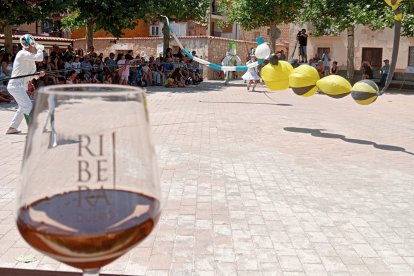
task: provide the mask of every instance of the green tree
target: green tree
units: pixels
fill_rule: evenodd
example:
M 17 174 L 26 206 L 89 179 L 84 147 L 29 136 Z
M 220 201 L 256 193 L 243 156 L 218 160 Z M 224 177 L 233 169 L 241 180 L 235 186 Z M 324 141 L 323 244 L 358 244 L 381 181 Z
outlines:
M 122 30 L 127 28 L 131 29 L 135 27 L 137 23 L 137 19 L 143 19 L 148 22 L 158 21 L 165 22 L 162 16 L 164 15 L 175 21 L 180 21 L 195 20 L 201 22 L 205 22 L 208 8 L 210 0 L 148 0 L 144 1 L 120 0 L 70 0 L 70 15 L 62 20 L 65 29 L 73 29 L 82 27 L 86 27 L 87 31 L 87 50 L 93 44 L 93 34 L 95 30 L 103 29 L 118 38 L 123 34 Z M 169 31 L 165 23 L 163 28 L 164 38 L 164 47 L 168 47 L 169 43 Z
M 402 35 L 405 36 L 410 37 L 414 37 L 414 1 L 403 1 L 400 7 L 401 10 L 403 14 L 402 27 Z
M 88 50 L 93 44 L 93 35 L 96 30 L 102 29 L 118 38 L 123 34 L 122 30 L 127 28 L 131 29 L 135 27 L 137 23 L 136 19 L 144 18 L 152 4 L 151 0 L 145 1 L 141 1 L 123 0 L 68 0 L 69 9 L 70 13 L 67 17 L 62 19 L 62 23 L 65 29 L 69 30 L 82 27 L 86 27 L 86 46 Z
M 17 0 L 4 0 L 0 2 L 0 27 L 3 27 L 5 38 L 5 47 L 8 52 L 12 52 L 12 25 L 18 25 L 22 24 L 35 22 L 36 20 L 40 20 L 44 19 L 54 12 L 60 12 L 64 10 L 66 5 L 66 1 L 62 0 L 29 0 L 25 1 Z
M 169 46 L 170 36 L 169 30 L 167 26 L 165 18 L 162 16 L 166 16 L 172 21 L 180 22 L 192 20 L 201 23 L 206 23 L 208 18 L 207 17 L 207 13 L 209 6 L 212 2 L 209 0 L 153 0 L 150 4 L 146 5 L 150 8 L 150 12 L 148 13 L 147 20 L 154 22 L 155 21 L 163 22 L 164 24 L 162 32 L 163 32 L 163 47 L 164 53 Z
M 279 31 L 277 25 L 285 23 L 285 24 L 293 22 L 297 17 L 300 10 L 304 2 L 303 0 L 221 0 L 220 5 L 230 24 L 231 23 L 238 23 L 247 30 L 249 30 L 267 26 L 270 27 L 270 40 L 271 48 L 274 52 L 276 49 L 276 39 Z
M 314 30 L 313 35 L 329 35 L 338 34 L 347 30 L 348 43 L 347 44 L 347 76 L 350 81 L 354 76 L 354 34 L 355 26 L 359 24 L 366 26 L 373 30 L 382 29 L 386 27 L 392 27 L 394 22 L 392 9 L 383 1 L 375 0 L 351 0 L 347 1 L 327 0 L 309 0 L 305 2 L 303 10 L 299 19 L 300 22 L 308 22 L 312 23 Z M 405 34 L 414 33 L 413 20 L 413 16 L 407 16 L 403 23 L 408 27 Z M 414 5 L 409 1 L 405 1 L 403 9 L 408 10 Z

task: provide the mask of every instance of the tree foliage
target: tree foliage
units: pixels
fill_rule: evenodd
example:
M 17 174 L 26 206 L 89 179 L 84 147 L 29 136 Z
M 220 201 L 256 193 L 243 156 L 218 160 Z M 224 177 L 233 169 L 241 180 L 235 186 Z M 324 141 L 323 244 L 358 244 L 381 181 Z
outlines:
M 402 34 L 403 36 L 414 37 L 414 1 L 410 0 L 405 0 L 407 1 L 403 1 L 400 7 L 403 13 L 402 28 Z
M 65 9 L 67 1 L 61 0 L 33 0 L 29 1 L 15 0 L 2 0 L 0 3 L 0 25 L 17 25 L 27 23 L 31 23 L 37 20 L 43 19 L 51 15 L 51 13 L 58 12 Z
M 116 37 L 120 37 L 123 33 L 122 30 L 128 28 L 134 28 L 137 24 L 135 20 L 144 17 L 148 10 L 146 3 L 143 1 L 121 0 L 68 0 L 70 14 L 67 18 L 61 19 L 65 29 L 72 29 L 87 25 L 87 22 L 91 22 L 96 30 L 102 29 L 112 34 Z
M 347 1 L 327 0 L 309 0 L 304 3 L 303 9 L 298 20 L 300 23 L 311 22 L 314 28 L 312 34 L 316 36 L 325 35 L 336 35 L 350 27 L 360 24 L 368 27 L 373 30 L 378 30 L 387 27 L 392 27 L 394 23 L 394 15 L 390 7 L 382 0 L 351 0 Z M 401 8 L 405 14 L 402 24 L 404 28 L 403 35 L 414 35 L 414 3 L 410 0 L 406 0 L 402 2 Z
M 211 0 L 150 0 L 146 3 L 149 10 L 147 17 L 152 20 L 163 20 L 162 16 L 166 16 L 175 21 L 186 21 L 191 20 L 203 23 L 207 23 L 207 11 L 209 7 Z
M 303 0 L 221 0 L 220 5 L 231 24 L 235 22 L 240 24 L 247 30 L 254 29 L 274 24 L 291 23 L 296 19 L 303 4 Z
M 207 11 L 211 2 L 210 0 L 148 0 L 147 5 L 148 9 L 149 9 L 145 20 L 152 21 L 160 21 L 164 22 L 163 35 L 163 47 L 164 53 L 169 46 L 170 35 L 169 30 L 166 26 L 165 20 L 162 16 L 167 16 L 171 20 L 180 22 L 181 21 L 185 21 L 192 20 L 201 23 L 206 23 L 208 19 L 207 16 Z
M 270 27 L 270 32 L 271 48 L 275 50 L 277 31 L 277 25 L 284 23 L 292 23 L 297 17 L 303 4 L 303 0 L 221 0 L 220 6 L 230 23 L 238 23 L 247 30 L 250 30 L 262 27 Z
M 384 1 L 374 0 L 356 0 L 346 1 L 324 0 L 314 0 L 310 1 L 307 1 L 299 18 L 299 22 L 311 22 L 314 27 L 313 32 L 314 36 L 324 35 L 338 34 L 350 27 L 359 24 L 367 26 L 374 30 L 375 30 L 393 26 L 393 14 Z
M 0 3 L 0 27 L 2 26 L 4 30 L 5 40 L 5 45 L 6 51 L 11 52 L 12 48 L 12 29 L 11 25 L 18 25 L 26 23 L 31 23 L 37 20 L 42 20 L 49 16 L 53 13 L 58 12 L 62 9 L 65 9 L 66 1 L 62 0 L 28 0 L 24 1 L 20 0 L 2 0 Z

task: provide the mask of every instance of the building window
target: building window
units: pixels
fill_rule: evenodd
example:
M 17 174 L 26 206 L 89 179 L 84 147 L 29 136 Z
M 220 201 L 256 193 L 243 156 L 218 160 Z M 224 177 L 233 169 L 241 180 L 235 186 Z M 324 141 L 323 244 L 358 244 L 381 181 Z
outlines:
M 409 48 L 409 55 L 408 66 L 414 66 L 414 47 L 412 46 L 410 47 Z
M 150 28 L 150 36 L 160 36 L 161 32 L 161 30 L 160 25 L 151 25 Z
M 317 55 L 319 59 L 321 59 L 325 51 L 328 51 L 329 55 L 330 53 L 330 48 L 324 48 L 318 47 L 317 51 Z

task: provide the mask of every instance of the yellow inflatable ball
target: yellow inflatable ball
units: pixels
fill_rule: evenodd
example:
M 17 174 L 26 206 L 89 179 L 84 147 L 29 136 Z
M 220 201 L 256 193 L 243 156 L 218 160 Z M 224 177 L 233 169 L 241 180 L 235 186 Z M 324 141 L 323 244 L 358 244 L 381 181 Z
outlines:
M 368 105 L 374 102 L 375 102 L 378 97 L 378 94 L 379 88 L 376 83 L 371 80 L 362 80 L 356 83 L 355 83 L 352 89 L 351 95 L 355 102 L 361 105 Z
M 341 98 L 346 96 L 351 92 L 352 86 L 349 82 L 349 81 L 342 77 L 337 75 L 330 75 L 319 80 L 316 84 L 320 91 L 331 97 L 336 98 Z
M 386 3 L 394 10 L 396 10 L 399 6 L 401 4 L 402 0 L 397 0 L 395 1 L 389 0 L 385 0 Z M 393 3 L 394 2 L 394 5 Z
M 290 86 L 294 93 L 300 96 L 308 97 L 314 95 L 317 91 L 316 83 L 320 78 L 319 74 L 315 68 L 309 65 L 304 64 L 294 69 L 289 77 L 289 82 Z
M 261 72 L 261 76 L 266 85 L 270 90 L 274 91 L 281 90 L 285 90 L 289 88 L 289 76 L 292 72 L 293 68 L 291 64 L 285 61 L 278 61 L 277 65 L 268 64 L 262 68 Z

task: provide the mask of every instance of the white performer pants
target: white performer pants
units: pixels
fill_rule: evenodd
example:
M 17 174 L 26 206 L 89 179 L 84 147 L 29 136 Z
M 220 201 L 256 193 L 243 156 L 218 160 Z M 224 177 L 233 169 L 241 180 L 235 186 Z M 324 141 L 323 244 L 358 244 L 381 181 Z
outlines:
M 8 89 L 9 93 L 13 96 L 16 101 L 18 105 L 18 109 L 13 118 L 11 122 L 10 127 L 17 129 L 21 123 L 24 117 L 24 114 L 29 115 L 32 109 L 32 103 L 24 87 L 8 87 Z

